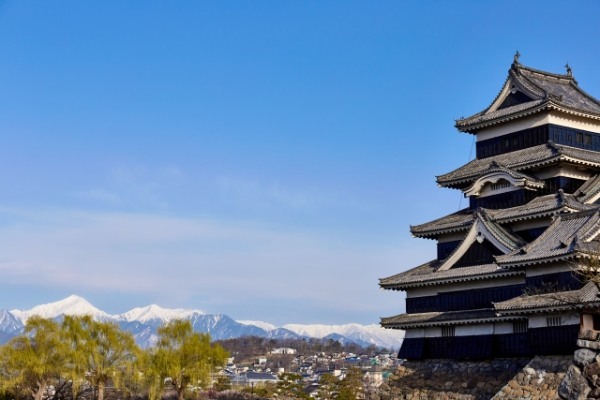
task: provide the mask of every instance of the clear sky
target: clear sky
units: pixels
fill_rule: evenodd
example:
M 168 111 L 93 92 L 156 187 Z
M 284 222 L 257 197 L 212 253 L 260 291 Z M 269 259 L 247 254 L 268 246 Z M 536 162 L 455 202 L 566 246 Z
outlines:
M 404 312 L 404 295 L 379 289 L 377 280 L 435 258 L 435 241 L 411 238 L 408 225 L 422 223 L 465 207 L 459 191 L 437 188 L 434 178 L 469 161 L 474 138 L 456 131 L 453 120 L 485 109 L 499 92 L 517 49 L 524 65 L 562 74 L 568 61 L 582 89 L 600 98 L 600 2 L 596 1 L 182 1 L 0 1 L 0 309 L 25 308 L 77 294 L 111 314 L 154 303 L 171 308 L 189 308 L 275 323 L 377 323 L 380 317 Z

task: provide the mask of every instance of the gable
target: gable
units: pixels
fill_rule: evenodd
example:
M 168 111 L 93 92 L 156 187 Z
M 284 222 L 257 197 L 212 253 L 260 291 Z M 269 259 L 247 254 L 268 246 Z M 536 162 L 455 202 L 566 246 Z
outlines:
M 487 264 L 493 263 L 495 261 L 494 256 L 500 255 L 504 254 L 499 248 L 492 244 L 489 240 L 485 239 L 481 243 L 477 241 L 473 242 L 469 248 L 465 252 L 462 256 L 451 268 L 458 268 L 476 265 Z
M 475 259 L 486 259 L 491 256 L 510 253 L 525 244 L 521 238 L 516 237 L 497 224 L 489 220 L 484 210 L 479 210 L 475 221 L 471 228 L 463 240 L 449 257 L 443 261 L 437 271 L 444 271 L 450 269 L 461 260 L 468 260 L 471 262 Z M 476 246 L 477 243 L 484 246 Z
M 513 89 L 499 106 L 498 109 L 502 109 L 534 100 L 534 99 L 530 97 L 521 91 Z

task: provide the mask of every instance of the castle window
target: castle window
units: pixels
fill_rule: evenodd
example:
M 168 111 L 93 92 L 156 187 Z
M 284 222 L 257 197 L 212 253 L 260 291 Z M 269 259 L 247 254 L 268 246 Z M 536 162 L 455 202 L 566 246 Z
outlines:
M 454 337 L 455 335 L 455 327 L 453 326 L 444 326 L 440 329 L 442 329 L 442 337 Z
M 514 321 L 513 324 L 513 333 L 526 333 L 528 330 L 528 320 L 523 320 L 521 321 Z
M 499 180 L 499 181 L 495 183 L 490 185 L 490 189 L 492 190 L 496 190 L 510 187 L 511 185 L 508 181 L 504 180 Z
M 550 327 L 562 326 L 561 317 L 559 316 L 554 316 L 552 317 L 547 317 L 547 326 Z

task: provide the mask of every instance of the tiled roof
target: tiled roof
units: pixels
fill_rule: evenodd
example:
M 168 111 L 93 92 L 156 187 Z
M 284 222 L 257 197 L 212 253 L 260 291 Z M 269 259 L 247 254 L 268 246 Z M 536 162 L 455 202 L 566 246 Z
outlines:
M 595 166 L 600 168 L 600 153 L 557 144 L 550 141 L 548 143 L 490 157 L 482 159 L 475 159 L 451 172 L 437 177 L 437 181 L 440 186 L 453 187 L 465 187 L 484 174 L 495 162 L 517 171 L 524 171 L 537 166 L 555 163 L 561 161 L 568 161 L 572 163 Z
M 466 132 L 474 132 L 484 127 L 545 110 L 552 109 L 557 109 L 567 112 L 587 115 L 596 118 L 600 118 L 600 102 L 579 88 L 575 79 L 569 74 L 565 75 L 555 74 L 526 67 L 515 61 L 511 67 L 503 89 L 488 108 L 467 118 L 462 118 L 456 121 L 457 128 Z M 512 88 L 516 88 L 529 96 L 531 100 L 503 108 L 497 108 L 493 107 L 503 93 Z
M 412 314 L 402 314 L 395 316 L 381 318 L 381 325 L 386 328 L 394 328 L 399 329 L 423 327 L 427 326 L 456 325 L 467 324 L 476 322 L 497 321 L 503 318 L 498 317 L 494 310 L 490 309 L 471 310 L 444 312 L 435 312 Z
M 508 254 L 496 256 L 497 265 L 507 267 L 536 264 L 558 260 L 575 256 L 577 252 L 595 253 L 597 242 L 587 243 L 600 229 L 600 214 L 598 209 L 558 215 L 550 226 L 535 240 L 527 245 Z
M 520 186 L 535 188 L 544 188 L 544 181 L 537 179 L 537 178 L 506 167 L 495 160 L 491 162 L 486 170 L 482 171 L 481 175 L 475 183 L 464 190 L 465 194 L 469 196 L 476 194 L 480 191 L 483 185 L 491 179 L 495 181 L 501 177 L 504 178 L 508 177 L 513 179 L 516 185 L 520 183 Z
M 437 219 L 420 225 L 410 226 L 410 230 L 413 235 L 419 237 L 435 237 L 440 234 L 466 230 L 470 227 L 475 217 L 474 209 L 466 208 L 459 211 Z
M 500 225 L 491 219 L 489 213 L 484 209 L 479 209 L 477 212 L 477 217 L 494 237 L 498 241 L 507 248 L 516 250 L 526 244 L 520 237 L 514 235 L 505 228 Z
M 587 180 L 573 195 L 581 202 L 584 203 L 590 203 L 594 201 L 599 196 L 600 192 L 600 173 Z
M 565 194 L 561 190 L 559 193 L 536 197 L 524 205 L 504 209 L 492 210 L 485 210 L 491 219 L 501 224 L 522 220 L 545 217 L 561 212 L 572 211 L 580 211 L 592 209 L 600 207 L 597 205 L 586 205 L 576 199 L 575 195 Z M 472 224 L 475 218 L 475 211 L 471 209 L 467 208 L 457 212 L 423 224 L 410 227 L 411 233 L 415 236 L 419 237 L 434 238 L 441 234 L 455 232 L 466 231 Z
M 505 315 L 527 313 L 551 309 L 571 309 L 575 307 L 583 307 L 598 304 L 600 305 L 600 299 L 598 296 L 600 292 L 594 283 L 589 282 L 584 286 L 577 290 L 548 293 L 538 294 L 527 294 L 502 302 L 494 303 L 495 310 L 501 315 Z
M 437 269 L 440 263 L 437 259 L 398 274 L 385 278 L 380 279 L 380 286 L 385 289 L 402 290 L 409 287 L 431 285 L 453 282 L 477 280 L 520 275 L 524 275 L 526 272 L 516 269 L 509 270 L 500 268 L 495 264 L 488 264 L 437 271 Z
M 574 195 L 566 194 L 561 190 L 557 192 L 559 193 L 536 197 L 529 202 L 523 205 L 504 209 L 492 210 L 488 210 L 489 216 L 499 223 L 503 223 L 548 216 L 554 214 L 564 211 L 584 211 L 598 208 L 599 206 L 584 204 L 576 199 Z

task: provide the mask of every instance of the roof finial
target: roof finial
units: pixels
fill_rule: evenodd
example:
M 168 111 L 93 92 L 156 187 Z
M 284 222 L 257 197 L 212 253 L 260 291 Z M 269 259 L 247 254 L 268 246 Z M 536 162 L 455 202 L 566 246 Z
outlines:
M 567 74 L 567 76 L 572 76 L 572 70 L 567 61 L 567 64 L 565 66 Z
M 517 50 L 514 56 L 514 64 L 519 64 L 519 58 L 521 54 L 520 54 L 518 50 Z

